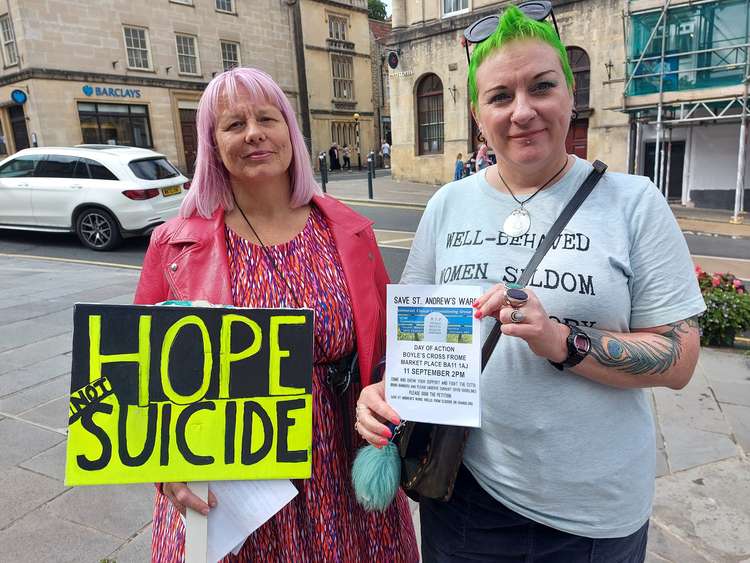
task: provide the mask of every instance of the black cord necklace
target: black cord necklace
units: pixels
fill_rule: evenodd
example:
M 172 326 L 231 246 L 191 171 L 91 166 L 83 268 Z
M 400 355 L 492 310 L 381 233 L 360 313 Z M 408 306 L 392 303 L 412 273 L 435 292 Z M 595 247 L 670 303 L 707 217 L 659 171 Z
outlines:
M 527 198 L 521 201 L 515 195 L 500 173 L 499 166 L 496 165 L 496 171 L 500 180 L 515 201 L 520 206 L 513 210 L 503 223 L 503 231 L 512 237 L 518 237 L 524 235 L 529 231 L 531 223 L 530 215 L 524 206 L 546 187 L 564 170 L 568 163 L 568 156 L 566 156 L 565 162 L 561 168 L 541 186 L 537 189 Z
M 278 268 L 276 262 L 270 252 L 245 214 L 242 208 L 238 204 L 234 194 L 232 191 L 232 196 L 234 204 L 249 227 L 251 231 L 258 241 L 264 253 L 265 258 L 270 264 L 275 273 L 283 282 L 297 309 L 302 307 L 297 299 L 297 298 L 288 281 L 281 271 Z

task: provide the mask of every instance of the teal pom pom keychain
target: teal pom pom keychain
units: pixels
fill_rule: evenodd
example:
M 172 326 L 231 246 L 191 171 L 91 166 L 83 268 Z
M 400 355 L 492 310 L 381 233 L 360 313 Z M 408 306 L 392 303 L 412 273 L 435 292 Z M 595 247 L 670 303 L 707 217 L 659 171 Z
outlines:
M 352 469 L 352 478 L 356 499 L 362 507 L 369 511 L 385 511 L 394 499 L 400 485 L 401 461 L 398 449 L 393 440 L 398 434 L 398 429 L 389 424 L 393 437 L 383 448 L 377 448 L 372 445 L 365 446 L 359 450 L 355 458 Z

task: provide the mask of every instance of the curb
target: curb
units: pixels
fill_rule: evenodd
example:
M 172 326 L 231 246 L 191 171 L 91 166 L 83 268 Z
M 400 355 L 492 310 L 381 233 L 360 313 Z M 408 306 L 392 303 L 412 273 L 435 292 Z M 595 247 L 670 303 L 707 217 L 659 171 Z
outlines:
M 383 205 L 395 207 L 399 207 L 418 210 L 424 210 L 427 204 L 419 204 L 377 199 L 365 199 L 359 198 L 339 197 L 334 195 L 339 201 L 353 205 Z
M 729 234 L 712 232 L 710 231 L 699 231 L 680 228 L 684 235 L 685 234 L 699 236 L 718 237 L 735 239 L 742 240 L 746 239 L 750 239 L 750 235 Z M 679 225 L 679 218 L 678 223 Z

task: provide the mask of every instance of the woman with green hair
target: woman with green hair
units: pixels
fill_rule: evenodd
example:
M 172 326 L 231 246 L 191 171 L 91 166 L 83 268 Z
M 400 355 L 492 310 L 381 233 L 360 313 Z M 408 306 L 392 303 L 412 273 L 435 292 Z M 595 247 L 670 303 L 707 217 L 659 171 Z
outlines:
M 684 238 L 662 194 L 647 178 L 607 172 L 568 223 L 523 289 L 517 286 L 524 268 L 561 212 L 591 171 L 593 165 L 566 152 L 565 141 L 574 108 L 574 83 L 564 47 L 551 24 L 529 18 L 516 7 L 508 7 L 486 39 L 473 42 L 468 81 L 473 114 L 483 137 L 496 154 L 497 164 L 443 187 L 430 201 L 420 223 L 401 282 L 411 284 L 482 284 L 486 292 L 474 305 L 485 338 L 496 319 L 502 323 L 501 337 L 481 376 L 481 428 L 471 429 L 451 501 L 421 500 L 422 555 L 426 562 L 468 561 L 581 562 L 643 562 L 655 479 L 655 440 L 650 401 L 643 389 L 660 386 L 679 389 L 688 384 L 698 359 L 699 339 L 696 318 L 705 308 Z M 380 444 L 391 434 L 382 422 L 399 416 L 386 402 L 382 382 L 363 389 L 357 409 L 358 430 L 371 444 Z

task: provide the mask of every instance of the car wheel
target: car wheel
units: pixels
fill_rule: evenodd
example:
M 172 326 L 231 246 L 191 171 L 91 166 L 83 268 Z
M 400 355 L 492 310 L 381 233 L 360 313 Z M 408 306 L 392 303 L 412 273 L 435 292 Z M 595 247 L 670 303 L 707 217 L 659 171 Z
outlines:
M 82 211 L 78 216 L 76 222 L 76 233 L 80 241 L 89 248 L 99 251 L 104 251 L 111 250 L 118 246 L 122 240 L 118 224 L 110 213 L 101 209 L 94 208 L 90 208 Z

